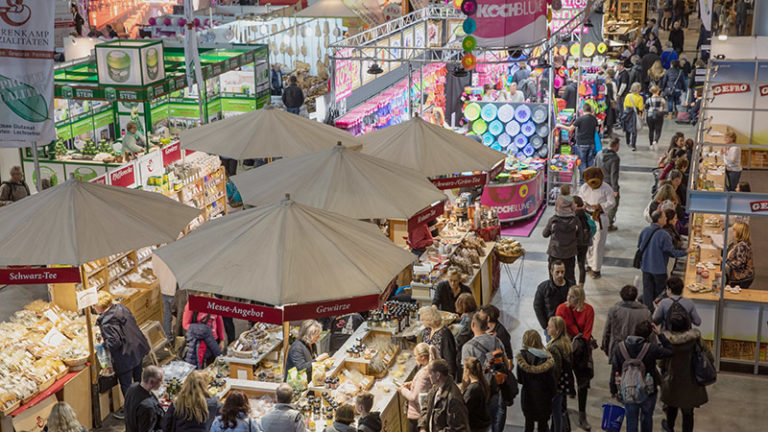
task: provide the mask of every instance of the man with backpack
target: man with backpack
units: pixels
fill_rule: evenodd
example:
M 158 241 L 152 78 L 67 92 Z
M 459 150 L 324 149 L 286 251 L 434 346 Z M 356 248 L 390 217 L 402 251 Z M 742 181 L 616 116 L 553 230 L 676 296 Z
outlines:
M 0 183 L 0 207 L 9 205 L 30 195 L 30 191 L 29 188 L 23 179 L 23 172 L 21 166 L 13 166 L 10 171 L 10 180 Z
M 517 382 L 515 377 L 509 369 L 509 357 L 512 353 L 506 353 L 504 346 L 500 340 L 492 334 L 487 333 L 488 328 L 487 315 L 479 313 L 474 313 L 471 323 L 471 327 L 474 337 L 462 347 L 462 358 L 476 357 L 483 367 L 485 377 L 489 384 L 490 390 L 490 397 L 488 407 L 493 421 L 491 431 L 496 432 L 503 432 L 506 422 L 507 406 L 511 406 L 517 393 Z
M 661 300 L 653 316 L 653 322 L 660 326 L 664 330 L 670 330 L 670 323 L 675 317 L 688 322 L 688 329 L 691 325 L 700 326 L 702 321 L 698 313 L 692 300 L 682 297 L 684 284 L 683 280 L 676 276 L 672 276 L 666 282 L 666 293 L 667 297 Z
M 661 378 L 656 366 L 657 360 L 667 358 L 672 356 L 671 344 L 664 334 L 654 325 L 649 321 L 642 321 L 636 325 L 633 334 L 627 337 L 624 341 L 617 344 L 611 356 L 612 369 L 609 384 L 612 397 L 618 399 L 623 402 L 626 410 L 627 432 L 637 432 L 639 422 L 641 432 L 651 432 L 653 428 L 653 414 L 657 398 L 657 387 L 661 382 Z M 660 346 L 649 341 L 652 332 L 658 336 Z
M 673 257 L 683 257 L 694 249 L 676 249 L 668 232 L 663 229 L 667 222 L 664 212 L 656 209 L 651 215 L 652 224 L 641 231 L 638 242 L 634 266 L 642 270 L 643 292 L 643 302 L 652 312 L 654 308 L 654 301 L 665 289 L 668 275 L 667 270 L 668 258 Z

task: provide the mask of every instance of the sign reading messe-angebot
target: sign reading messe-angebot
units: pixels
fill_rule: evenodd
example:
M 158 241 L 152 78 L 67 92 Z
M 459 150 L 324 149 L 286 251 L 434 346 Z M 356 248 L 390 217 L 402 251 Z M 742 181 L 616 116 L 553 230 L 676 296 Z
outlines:
M 14 0 L 0 2 L 0 79 L 0 141 L 35 141 L 50 142 L 56 138 L 53 112 L 54 76 L 54 16 L 55 8 L 50 1 L 30 0 Z
M 473 17 L 477 24 L 477 29 L 473 35 L 477 40 L 477 45 L 481 47 L 506 47 L 520 45 L 538 41 L 544 39 L 547 34 L 547 21 L 546 17 L 547 5 L 547 0 L 477 0 L 477 12 Z

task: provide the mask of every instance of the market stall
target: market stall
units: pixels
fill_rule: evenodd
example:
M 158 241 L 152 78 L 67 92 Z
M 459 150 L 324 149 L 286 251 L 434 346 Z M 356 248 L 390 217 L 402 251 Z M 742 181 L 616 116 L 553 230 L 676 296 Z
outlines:
M 725 43 L 718 41 L 713 45 L 713 52 L 728 52 L 728 59 L 710 61 L 702 105 L 688 188 L 689 246 L 694 248 L 686 263 L 685 296 L 693 299 L 702 318 L 701 334 L 713 347 L 719 367 L 748 366 L 756 374 L 768 363 L 765 351 L 768 344 L 768 328 L 765 321 L 765 305 L 768 301 L 767 280 L 762 270 L 767 266 L 766 253 L 759 239 L 768 234 L 768 221 L 764 217 L 768 179 L 764 170 L 765 151 L 758 145 L 767 143 L 760 119 L 766 115 L 768 107 L 760 90 L 768 80 L 765 53 L 760 53 L 759 42 L 751 38 L 736 38 Z M 744 224 L 751 233 L 751 250 L 754 275 L 751 285 L 730 280 L 728 262 L 735 239 L 734 227 L 736 223 Z M 740 180 L 750 182 L 751 192 L 729 192 L 724 156 L 733 157 L 740 157 L 743 170 Z
M 40 160 L 42 175 L 54 186 L 73 175 L 86 181 L 99 176 L 120 165 L 125 158 L 121 153 L 121 140 L 127 123 L 132 120 L 137 126 L 137 133 L 147 146 L 168 144 L 181 130 L 198 125 L 201 120 L 198 93 L 187 90 L 183 50 L 157 41 L 143 41 L 128 47 L 119 47 L 108 44 L 100 44 L 101 60 L 83 60 L 64 65 L 55 72 L 55 115 L 58 140 L 41 149 Z M 207 87 L 204 91 L 204 118 L 209 121 L 254 110 L 264 105 L 268 99 L 268 81 L 259 71 L 266 72 L 267 46 L 238 46 L 234 47 L 201 50 L 201 60 Z M 123 81 L 111 80 L 109 73 L 121 80 L 125 77 L 106 61 L 108 54 L 118 52 L 112 56 L 128 60 L 128 77 Z M 22 151 L 22 167 L 26 173 L 31 173 L 33 163 L 31 151 Z M 140 67 L 147 67 L 150 57 L 155 65 L 150 76 L 148 69 L 140 73 Z M 139 51 L 146 58 L 139 63 Z

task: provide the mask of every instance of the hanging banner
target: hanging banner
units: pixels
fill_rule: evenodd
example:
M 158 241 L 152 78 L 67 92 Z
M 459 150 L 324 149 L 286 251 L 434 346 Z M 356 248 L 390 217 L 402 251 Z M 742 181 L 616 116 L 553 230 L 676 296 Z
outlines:
M 214 314 L 234 318 L 241 319 L 252 322 L 262 322 L 270 324 L 283 324 L 283 312 L 281 309 L 224 300 L 211 297 L 189 296 L 189 307 L 190 311 Z
M 441 215 L 444 211 L 444 201 L 441 201 L 436 204 L 425 209 L 412 216 L 407 222 L 408 231 L 411 232 L 415 228 L 422 224 L 430 221 L 436 218 Z
M 283 319 L 286 321 L 294 321 L 308 319 L 313 319 L 371 310 L 378 308 L 380 296 L 377 294 L 364 296 L 340 300 L 312 303 L 285 306 Z
M 54 78 L 54 21 L 55 9 L 49 1 L 9 0 L 0 4 L 0 61 L 3 65 L 0 69 L 0 141 L 28 141 L 49 142 L 56 139 L 53 110 Z
M 62 267 L 60 268 L 6 268 L 0 269 L 0 284 L 12 285 L 33 284 L 64 283 L 78 283 L 81 281 L 79 268 L 75 267 Z
M 547 0 L 477 0 L 477 11 L 473 17 L 477 24 L 477 29 L 473 35 L 477 40 L 477 46 L 482 47 L 497 47 L 495 48 L 518 46 L 543 40 L 547 35 Z
M 487 178 L 487 174 L 478 174 L 476 175 L 451 177 L 435 179 L 429 179 L 438 189 L 442 190 L 458 188 L 473 187 L 486 184 Z
M 713 0 L 700 0 L 699 3 L 700 16 L 702 24 L 707 31 L 712 31 L 712 22 L 713 4 Z

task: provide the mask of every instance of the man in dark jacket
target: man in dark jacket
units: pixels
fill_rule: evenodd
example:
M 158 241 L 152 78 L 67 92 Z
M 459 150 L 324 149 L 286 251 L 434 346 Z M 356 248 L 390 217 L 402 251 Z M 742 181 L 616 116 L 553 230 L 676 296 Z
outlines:
M 149 353 L 150 348 L 146 338 L 139 328 L 130 310 L 122 304 L 114 303 L 112 295 L 104 290 L 99 291 L 97 304 L 92 307 L 99 316 L 95 323 L 99 326 L 104 346 L 111 356 L 113 368 L 120 384 L 122 393 L 125 396 L 131 384 L 140 380 L 142 375 L 142 361 L 145 355 Z
M 642 360 L 646 373 L 650 373 L 653 380 L 652 392 L 643 403 L 635 404 L 626 403 L 625 406 L 628 431 L 638 431 L 638 418 L 640 422 L 642 431 L 651 431 L 653 427 L 653 414 L 657 398 L 657 386 L 661 384 L 661 378 L 656 366 L 657 360 L 672 357 L 671 343 L 660 330 L 649 321 L 644 321 L 637 324 L 632 335 L 627 337 L 623 344 L 629 357 L 637 360 L 645 344 L 649 345 Z M 622 374 L 622 368 L 626 360 L 622 352 L 621 347 L 617 345 L 611 356 L 612 369 L 609 384 L 612 397 L 617 398 L 620 390 L 616 384 L 615 377 Z M 649 342 L 652 332 L 656 334 L 661 345 Z
M 198 320 L 196 316 L 186 332 L 185 336 L 187 344 L 187 351 L 184 361 L 195 366 L 198 369 L 203 369 L 208 365 L 210 360 L 215 358 L 222 354 L 219 344 L 213 334 L 212 329 L 209 323 L 213 318 L 207 315 Z M 201 354 L 201 349 L 204 345 L 204 350 Z
M 163 370 L 156 366 L 148 366 L 143 372 L 140 382 L 132 384 L 125 395 L 126 432 L 153 432 L 161 430 L 161 422 L 164 412 L 158 400 L 153 391 L 159 389 L 163 381 Z
M 21 166 L 13 166 L 10 171 L 10 180 L 0 183 L 0 207 L 11 204 L 24 198 L 30 195 L 30 192 L 29 188 L 23 179 L 23 172 Z
M 437 431 L 470 432 L 468 413 L 464 403 L 462 393 L 450 377 L 450 367 L 444 359 L 433 360 L 427 367 L 433 386 L 427 396 L 418 421 L 418 430 Z
M 672 30 L 670 32 L 668 40 L 671 42 L 674 49 L 677 52 L 678 56 L 683 52 L 684 48 L 684 40 L 685 36 L 684 31 L 681 27 L 681 23 L 678 21 L 676 21 L 673 26 Z
M 290 78 L 290 85 L 284 89 L 282 100 L 288 112 L 299 115 L 300 109 L 304 102 L 304 95 L 302 90 L 297 86 L 297 77 L 292 75 Z
M 626 285 L 620 290 L 620 295 L 622 300 L 610 308 L 607 317 L 602 340 L 601 349 L 610 357 L 614 352 L 615 346 L 634 333 L 636 327 L 639 323 L 651 320 L 651 314 L 648 308 L 643 304 L 637 301 L 638 291 L 636 287 L 632 285 Z
M 615 220 L 620 198 L 619 185 L 620 159 L 618 152 L 620 146 L 620 142 L 618 138 L 612 138 L 608 146 L 603 148 L 595 157 L 595 165 L 603 170 L 605 176 L 604 181 L 613 189 L 616 205 L 607 212 L 608 217 L 610 222 L 609 231 L 616 231 Z
M 562 94 L 562 98 L 566 101 L 566 109 L 576 109 L 576 105 L 578 96 L 578 89 L 575 81 L 568 80 L 565 85 L 561 90 Z
M 656 61 L 660 61 L 659 53 L 655 46 L 650 48 L 649 52 L 641 58 L 641 65 L 645 73 L 646 78 L 647 77 L 647 73 Z
M 547 329 L 549 319 L 554 316 L 557 308 L 561 304 L 566 302 L 568 290 L 570 286 L 565 277 L 565 266 L 561 260 L 555 260 L 550 265 L 550 278 L 539 284 L 535 295 L 534 304 L 534 308 L 538 321 L 543 329 Z
M 373 408 L 374 398 L 371 393 L 365 391 L 357 394 L 355 401 L 355 407 L 360 417 L 357 423 L 357 428 L 358 432 L 382 432 L 382 422 L 379 412 L 371 412 L 372 408 Z

